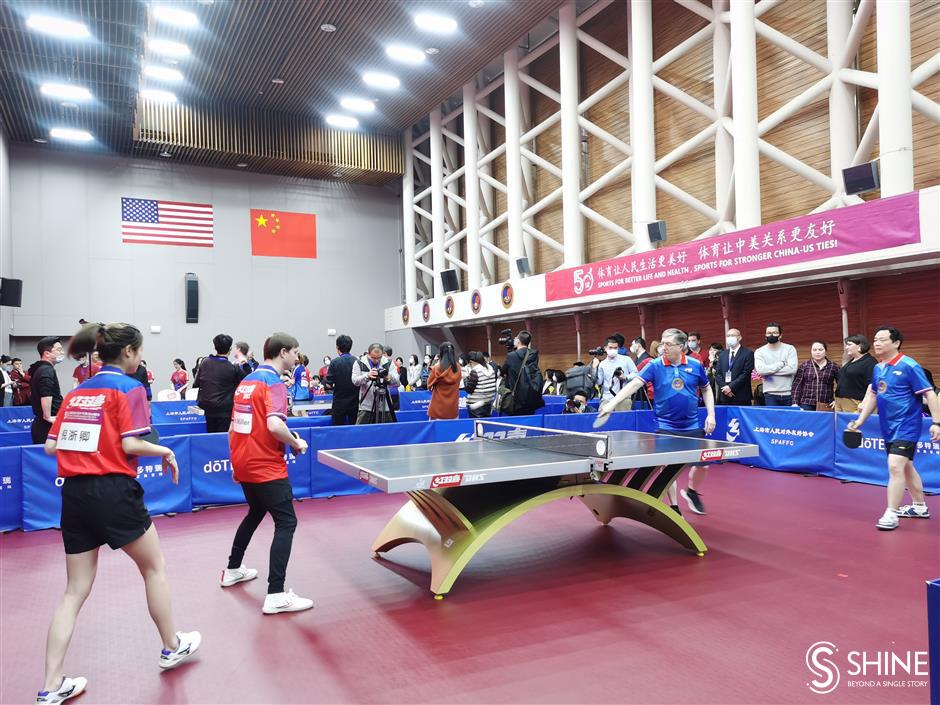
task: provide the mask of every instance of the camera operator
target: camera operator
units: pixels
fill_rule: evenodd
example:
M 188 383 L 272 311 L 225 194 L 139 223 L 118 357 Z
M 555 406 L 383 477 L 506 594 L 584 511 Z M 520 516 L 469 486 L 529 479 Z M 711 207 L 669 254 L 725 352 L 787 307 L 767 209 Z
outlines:
M 363 359 L 357 360 L 352 367 L 351 378 L 354 385 L 359 388 L 359 402 L 356 424 L 384 423 L 396 421 L 389 394 L 389 387 L 398 387 L 399 381 L 396 375 L 388 373 L 392 361 L 383 364 L 384 346 L 378 343 L 374 343 L 369 346 L 368 355 Z
M 565 407 L 562 413 L 568 414 L 575 413 L 585 413 L 588 409 L 588 393 L 583 389 L 578 389 L 574 391 L 569 390 Z
M 529 415 L 544 406 L 541 389 L 542 383 L 542 378 L 538 363 L 539 359 L 538 350 L 530 347 L 532 337 L 528 331 L 522 330 L 513 340 L 515 349 L 508 354 L 502 369 L 503 386 L 510 390 L 514 390 L 514 403 L 509 415 Z
M 633 361 L 627 356 L 620 353 L 620 344 L 615 336 L 607 337 L 605 349 L 605 359 L 599 364 L 597 372 L 597 381 L 601 391 L 601 403 L 609 401 L 631 380 L 637 375 L 637 369 Z M 622 401 L 617 407 L 616 411 L 629 411 L 632 406 L 632 400 L 628 398 Z

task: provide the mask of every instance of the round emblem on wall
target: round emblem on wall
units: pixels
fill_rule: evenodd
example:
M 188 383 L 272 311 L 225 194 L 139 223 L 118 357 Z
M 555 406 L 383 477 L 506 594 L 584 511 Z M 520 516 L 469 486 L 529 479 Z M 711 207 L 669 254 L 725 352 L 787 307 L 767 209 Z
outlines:
M 410 320 L 410 311 L 407 305 L 402 308 L 401 316 L 403 324 L 407 325 Z
M 448 318 L 451 318 L 454 314 L 455 309 L 455 305 L 454 300 L 452 296 L 447 296 L 445 303 L 445 312 Z
M 471 302 L 471 308 L 474 314 L 478 314 L 481 309 L 482 305 L 482 296 L 479 290 L 474 290 L 471 295 L 470 304 Z
M 511 307 L 514 299 L 514 293 L 512 285 L 508 283 L 503 285 L 501 292 L 501 299 L 503 306 L 507 309 Z
M 424 302 L 422 309 L 422 315 L 425 322 L 429 321 L 431 314 L 431 308 L 429 302 Z

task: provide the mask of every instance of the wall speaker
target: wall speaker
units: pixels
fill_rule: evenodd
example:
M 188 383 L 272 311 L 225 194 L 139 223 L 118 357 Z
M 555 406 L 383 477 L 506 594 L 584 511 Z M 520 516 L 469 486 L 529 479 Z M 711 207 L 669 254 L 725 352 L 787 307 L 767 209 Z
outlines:
M 18 279 L 4 278 L 0 278 L 0 306 L 21 307 L 22 303 L 22 280 Z
M 454 269 L 445 269 L 447 270 L 442 270 L 440 274 L 443 288 L 445 294 L 459 291 L 460 287 L 456 270 Z
M 199 301 L 198 278 L 194 273 L 187 273 L 185 276 L 186 316 L 186 323 L 198 323 L 199 307 Z
M 665 221 L 660 220 L 647 224 L 649 239 L 651 243 L 665 242 L 667 238 L 667 233 Z
M 878 163 L 874 161 L 863 164 L 846 168 L 842 171 L 846 194 L 853 195 L 873 190 L 880 188 L 880 177 Z
M 528 257 L 523 257 L 515 259 L 517 270 L 521 276 L 531 275 L 532 271 L 530 263 Z

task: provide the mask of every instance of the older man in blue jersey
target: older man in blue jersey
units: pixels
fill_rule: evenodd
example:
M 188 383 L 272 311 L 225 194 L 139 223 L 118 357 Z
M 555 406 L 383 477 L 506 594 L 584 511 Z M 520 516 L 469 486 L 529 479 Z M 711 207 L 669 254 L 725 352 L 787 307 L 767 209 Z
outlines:
M 940 403 L 922 368 L 916 361 L 900 352 L 904 337 L 898 329 L 886 326 L 876 330 L 872 345 L 873 350 L 880 361 L 874 369 L 871 384 L 862 403 L 859 416 L 847 425 L 850 430 L 855 430 L 862 425 L 876 407 L 888 457 L 889 480 L 887 487 L 887 508 L 876 524 L 877 529 L 888 531 L 898 527 L 900 518 L 929 518 L 929 512 L 925 502 L 922 480 L 913 463 L 922 425 L 922 405 L 919 396 L 925 398 L 931 416 L 930 437 L 933 442 L 940 441 Z M 913 503 L 902 507 L 905 487 L 910 491 Z
M 610 400 L 600 406 L 601 417 L 611 414 L 621 401 L 628 398 L 649 381 L 653 384 L 657 432 L 700 439 L 713 432 L 715 427 L 714 398 L 705 370 L 699 361 L 683 353 L 689 337 L 679 329 L 671 328 L 663 331 L 660 350 L 665 353 L 649 363 Z M 690 471 L 689 486 L 682 493 L 692 511 L 698 514 L 706 514 L 701 498 L 701 485 L 704 480 L 705 466 L 693 466 Z M 700 389 L 707 413 L 704 429 L 700 427 L 698 415 L 698 393 Z M 677 510 L 674 483 L 667 491 L 671 506 Z

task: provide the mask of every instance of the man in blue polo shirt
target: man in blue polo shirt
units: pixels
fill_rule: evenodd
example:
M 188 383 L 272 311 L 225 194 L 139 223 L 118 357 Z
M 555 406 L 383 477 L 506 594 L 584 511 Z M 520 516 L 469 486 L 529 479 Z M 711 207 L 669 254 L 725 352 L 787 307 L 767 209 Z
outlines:
M 715 429 L 714 398 L 705 370 L 699 361 L 682 353 L 689 338 L 683 331 L 672 327 L 662 333 L 661 348 L 665 353 L 646 365 L 640 372 L 609 401 L 601 405 L 599 413 L 603 416 L 612 413 L 620 402 L 634 394 L 648 381 L 654 385 L 654 412 L 657 423 L 657 432 L 687 437 L 702 438 Z M 701 486 L 705 475 L 705 466 L 693 466 L 690 471 L 688 489 L 681 491 L 691 510 L 698 514 L 706 514 L 700 495 Z M 698 393 L 700 389 L 707 413 L 704 429 L 699 426 L 698 413 Z M 674 483 L 667 491 L 671 506 L 677 510 Z
M 916 361 L 900 352 L 904 336 L 895 328 L 886 326 L 876 330 L 871 347 L 880 361 L 874 368 L 872 382 L 861 405 L 859 416 L 847 425 L 850 430 L 857 430 L 876 408 L 888 456 L 889 481 L 887 487 L 887 508 L 875 526 L 880 530 L 892 530 L 898 527 L 899 518 L 929 518 L 929 512 L 925 502 L 922 480 L 913 463 L 922 424 L 922 407 L 920 395 L 926 400 L 931 417 L 930 435 L 932 442 L 940 441 L 940 403 L 922 368 Z M 913 500 L 911 505 L 900 506 L 906 486 Z

